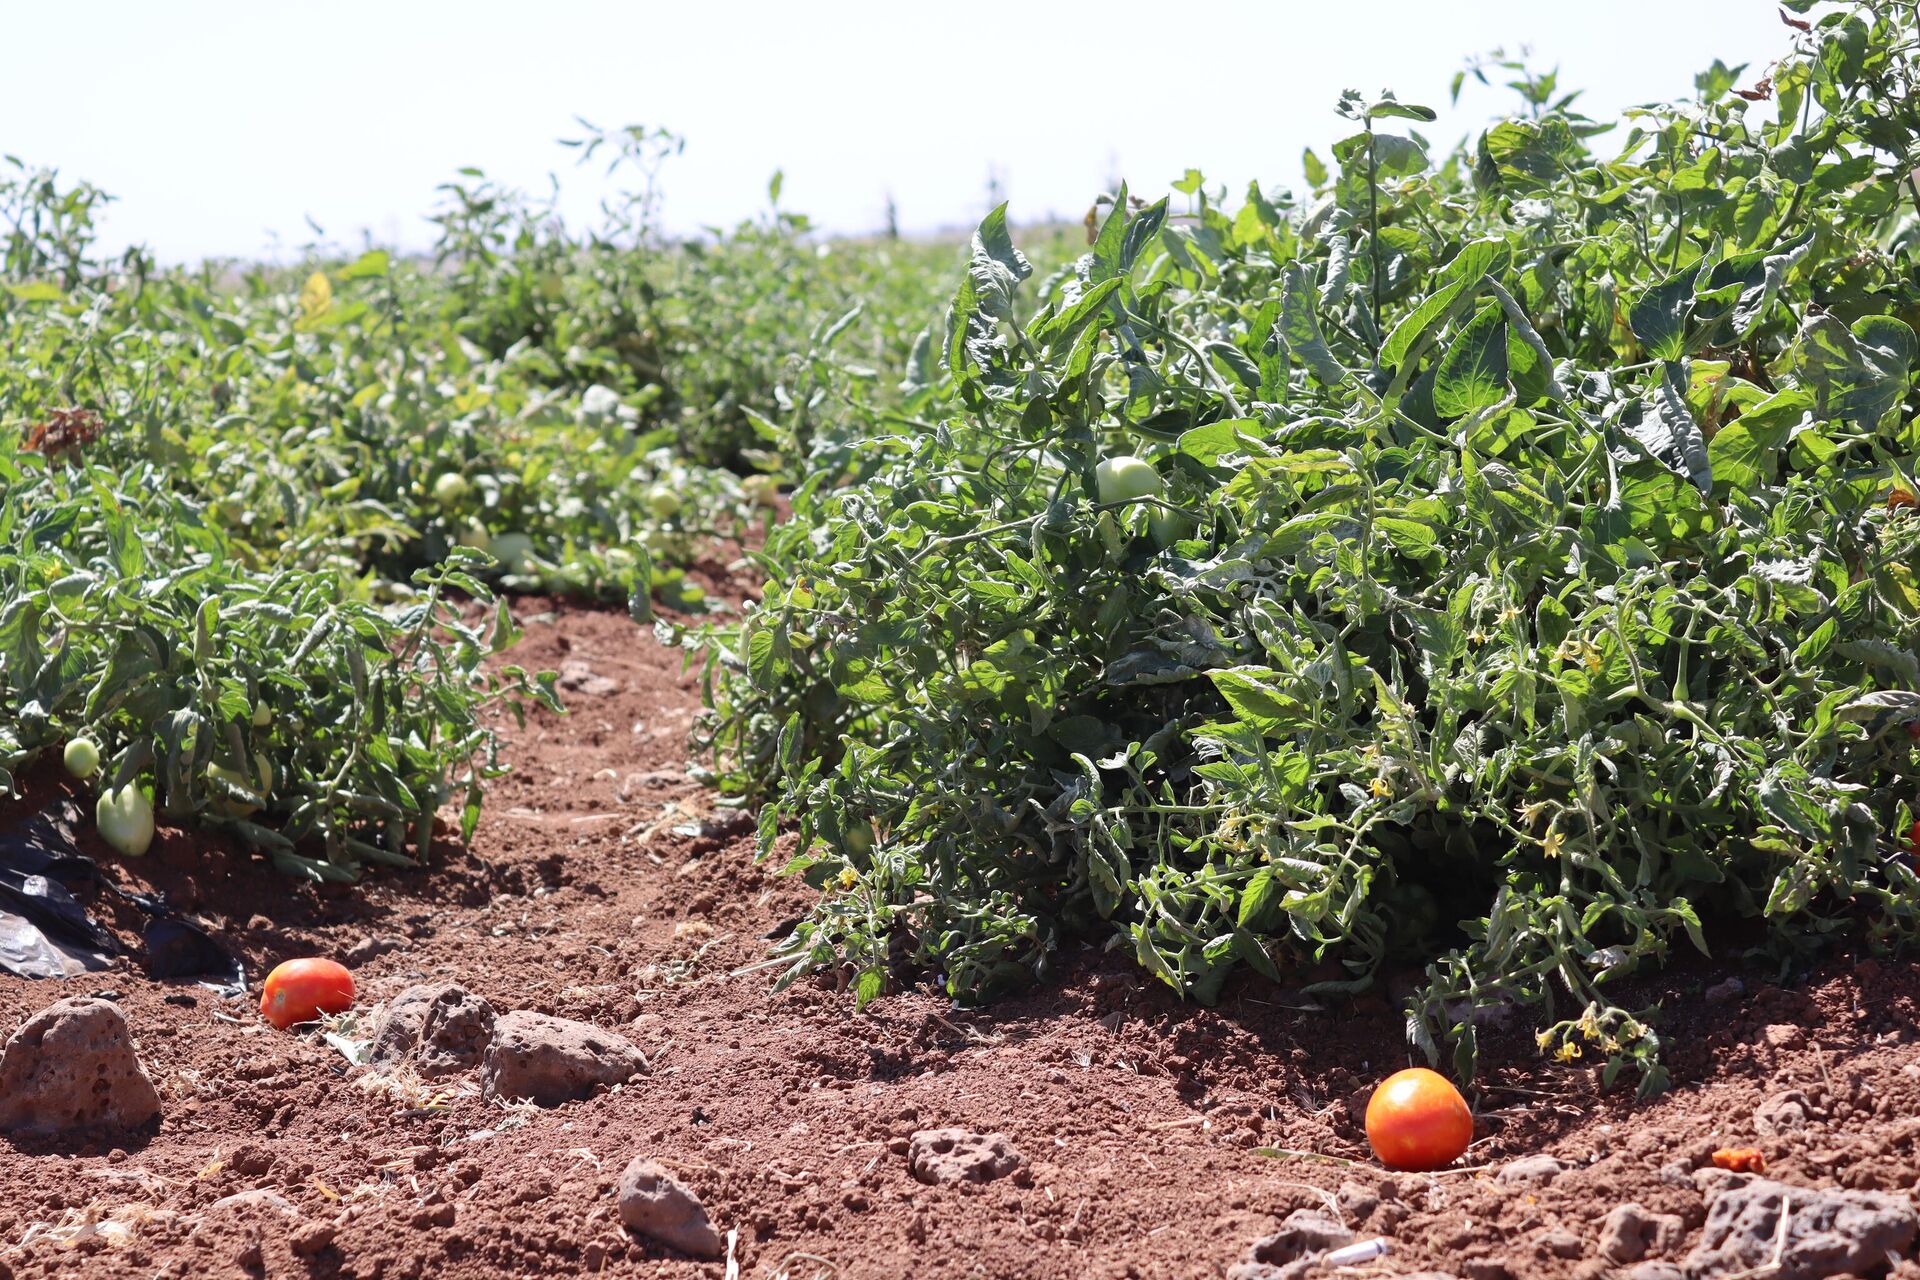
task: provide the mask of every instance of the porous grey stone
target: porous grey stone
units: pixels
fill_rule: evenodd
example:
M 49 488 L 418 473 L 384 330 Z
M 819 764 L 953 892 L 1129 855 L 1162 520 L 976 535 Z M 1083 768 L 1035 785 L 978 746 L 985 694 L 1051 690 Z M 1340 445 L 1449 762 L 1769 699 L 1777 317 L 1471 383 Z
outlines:
M 617 1186 L 617 1209 L 622 1222 L 628 1227 L 675 1250 L 697 1258 L 712 1259 L 720 1258 L 723 1248 L 721 1237 L 698 1198 L 661 1166 L 643 1156 L 634 1158 L 622 1173 Z
M 1686 1280 L 1686 1274 L 1674 1263 L 1667 1261 L 1647 1261 L 1634 1266 L 1627 1274 L 1629 1280 Z
M 1598 1241 L 1598 1251 L 1606 1260 L 1623 1265 L 1639 1262 L 1650 1254 L 1667 1252 L 1679 1242 L 1685 1231 L 1684 1221 L 1676 1215 L 1652 1213 L 1637 1203 L 1628 1202 L 1617 1206 L 1604 1219 Z
M 1245 1259 L 1228 1270 L 1228 1280 L 1298 1280 L 1314 1267 L 1316 1260 L 1325 1253 L 1351 1243 L 1354 1237 L 1351 1230 L 1322 1210 L 1300 1208 L 1283 1220 L 1279 1230 L 1254 1242 L 1248 1249 Z
M 648 1068 L 644 1055 L 623 1037 L 591 1024 L 520 1010 L 499 1015 L 482 1059 L 480 1082 L 484 1099 L 526 1100 L 545 1107 L 588 1098 L 598 1090 L 620 1084 Z
M 0 1131 L 46 1136 L 79 1129 L 128 1129 L 142 1126 L 160 1116 L 160 1096 L 139 1060 L 124 1015 L 115 1004 L 99 1000 L 68 997 L 36 1013 L 12 1035 L 0 1055 Z
M 1535 1239 L 1535 1245 L 1541 1254 L 1562 1259 L 1571 1259 L 1580 1257 L 1585 1252 L 1583 1243 L 1579 1237 L 1565 1230 L 1553 1229 L 1543 1233 Z
M 493 1036 L 497 1016 L 488 1001 L 456 983 L 432 983 L 409 987 L 386 1006 L 376 1024 L 369 1062 L 375 1069 L 389 1070 L 409 1062 L 422 1077 L 437 1078 L 478 1067 Z
M 1005 1133 L 977 1133 L 956 1127 L 918 1131 L 912 1134 L 908 1146 L 909 1168 L 915 1178 L 924 1183 L 987 1182 L 1012 1173 L 1025 1159 Z
M 1567 1165 L 1556 1157 L 1545 1154 L 1535 1154 L 1511 1161 L 1500 1169 L 1496 1175 L 1496 1180 L 1503 1185 L 1532 1187 L 1543 1186 L 1551 1182 L 1567 1169 Z
M 1810 1122 L 1823 1114 L 1822 1109 L 1815 1104 L 1803 1090 L 1794 1089 L 1771 1095 L 1757 1107 L 1754 1113 L 1755 1132 L 1769 1137 L 1806 1128 Z
M 1712 1280 L 1769 1267 L 1769 1280 L 1816 1280 L 1840 1274 L 1868 1275 L 1884 1265 L 1888 1253 L 1905 1253 L 1920 1228 L 1920 1217 L 1906 1198 L 1872 1192 L 1793 1187 L 1757 1176 L 1721 1184 L 1710 1196 L 1708 1215 L 1699 1243 L 1682 1264 L 1690 1280 Z

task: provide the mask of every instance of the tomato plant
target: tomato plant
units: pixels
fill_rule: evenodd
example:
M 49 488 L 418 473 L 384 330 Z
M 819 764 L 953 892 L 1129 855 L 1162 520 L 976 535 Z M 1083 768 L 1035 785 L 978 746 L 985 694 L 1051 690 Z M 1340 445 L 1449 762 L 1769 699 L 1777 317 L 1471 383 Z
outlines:
M 549 682 L 510 665 L 486 672 L 481 665 L 519 634 L 503 606 L 471 624 L 460 616 L 466 602 L 495 603 L 491 589 L 470 571 L 485 558 L 464 549 L 415 576 L 408 604 L 390 612 L 359 601 L 335 570 L 249 569 L 228 536 L 207 522 L 204 509 L 170 491 L 163 471 L 147 465 L 123 474 L 20 454 L 0 464 L 0 789 L 12 786 L 12 770 L 65 740 L 69 764 L 97 768 L 101 833 L 125 854 L 145 852 L 156 812 L 174 822 L 219 824 L 284 870 L 309 879 L 350 880 L 364 862 L 408 866 L 431 844 L 435 814 L 458 796 L 466 832 L 477 819 L 481 782 L 498 769 L 496 740 L 479 723 L 488 705 L 556 704 Z M 278 732 L 275 708 L 298 732 Z
M 352 1006 L 355 996 L 355 984 L 350 972 L 337 962 L 322 958 L 302 958 L 282 962 L 271 971 L 265 981 L 260 1006 L 261 1016 L 278 1030 L 314 1020 L 325 1014 L 340 1014 Z
M 1375 1089 L 1365 1111 L 1365 1128 L 1370 1145 L 1380 1160 L 1390 1168 L 1409 1171 L 1429 1171 L 1445 1167 L 1461 1157 L 1473 1139 L 1473 1117 L 1463 1097 L 1450 1080 L 1427 1068 L 1409 1068 L 1390 1076 Z
M 1908 177 L 1920 130 L 1920 44 L 1910 8 L 1840 3 L 1782 34 L 1782 59 L 1745 97 L 1711 76 L 1692 100 L 1596 122 L 1565 100 L 1533 102 L 1450 154 L 1420 134 L 1434 112 L 1390 95 L 1343 97 L 1344 134 L 1308 166 L 1312 191 L 1224 190 L 1196 175 L 1165 201 L 1103 196 L 1084 256 L 1060 271 L 1036 270 L 1000 208 L 978 226 L 938 338 L 906 377 L 911 431 L 892 404 L 829 396 L 843 416 L 761 552 L 765 600 L 741 623 L 666 633 L 702 647 L 712 711 L 702 728 L 731 799 L 761 806 L 761 850 L 823 891 L 812 916 L 781 944 L 784 980 L 848 964 L 864 1002 L 909 960 L 969 1001 L 1048 975 L 1079 940 L 1122 946 L 1171 989 L 1211 1001 L 1236 966 L 1329 995 L 1368 989 L 1389 962 L 1427 967 L 1408 1022 L 1420 1054 L 1470 1074 L 1485 1009 L 1531 1008 L 1547 1052 L 1662 1085 L 1656 1018 L 1613 1003 L 1628 977 L 1708 941 L 1706 921 L 1758 917 L 1782 947 L 1807 948 L 1861 926 L 1889 945 L 1920 934 L 1920 878 L 1880 846 L 1920 783 L 1902 725 L 1920 709 L 1920 522 L 1883 495 L 1911 479 L 1920 433 L 1913 385 L 1920 195 Z M 1132 538 L 1139 508 L 1161 503 L 1193 522 L 1176 536 Z

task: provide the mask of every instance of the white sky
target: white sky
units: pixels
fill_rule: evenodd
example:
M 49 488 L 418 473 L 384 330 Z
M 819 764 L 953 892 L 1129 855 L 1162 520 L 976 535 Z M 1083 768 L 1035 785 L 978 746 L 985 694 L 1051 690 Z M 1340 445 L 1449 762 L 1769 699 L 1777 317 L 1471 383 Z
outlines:
M 1331 4 L 1275 0 L 993 0 L 570 2 L 335 0 L 325 5 L 199 0 L 0 0 L 8 56 L 0 88 L 0 151 L 92 180 L 120 198 L 107 219 L 108 247 L 144 241 L 170 262 L 212 255 L 269 256 L 310 241 L 309 216 L 337 243 L 430 244 L 434 187 L 464 164 L 536 188 L 559 170 L 578 211 L 594 207 L 595 172 L 570 172 L 573 119 L 667 126 L 687 139 L 687 151 L 664 172 L 666 221 L 682 231 L 740 220 L 764 208 L 767 177 L 786 170 L 785 204 L 837 232 L 877 229 L 890 191 L 909 231 L 973 221 L 985 207 L 988 172 L 998 172 L 1017 221 L 1081 213 L 1112 174 L 1157 193 L 1192 165 L 1215 181 L 1296 181 L 1301 147 L 1325 145 L 1349 130 L 1331 109 L 1342 88 L 1386 88 L 1444 111 L 1432 140 L 1449 144 L 1517 100 L 1470 85 L 1458 111 L 1446 111 L 1449 78 L 1469 54 L 1530 44 L 1538 67 L 1560 66 L 1563 87 L 1586 87 L 1588 114 L 1692 93 L 1692 75 L 1716 57 L 1761 67 L 1788 48 L 1771 0 L 1344 0 Z

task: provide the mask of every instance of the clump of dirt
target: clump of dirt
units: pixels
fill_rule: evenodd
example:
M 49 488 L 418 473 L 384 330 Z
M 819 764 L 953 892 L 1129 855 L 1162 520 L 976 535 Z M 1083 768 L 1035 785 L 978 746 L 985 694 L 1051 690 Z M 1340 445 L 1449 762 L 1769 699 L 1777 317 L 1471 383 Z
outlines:
M 362 1003 L 332 1039 L 271 1031 L 244 1001 L 144 977 L 135 963 L 59 983 L 0 978 L 0 1038 L 62 996 L 101 996 L 120 1007 L 163 1102 L 162 1121 L 142 1132 L 0 1140 L 0 1277 L 283 1275 L 342 1277 L 641 1275 L 782 1276 L 1194 1277 L 1223 1275 L 1299 1209 L 1389 1246 L 1352 1275 L 1443 1271 L 1467 1280 L 1606 1275 L 1637 1250 L 1640 1266 L 1679 1265 L 1701 1242 L 1709 1204 L 1695 1173 L 1724 1145 L 1762 1148 L 1768 1180 L 1909 1198 L 1920 1171 L 1920 974 L 1909 964 L 1839 957 L 1785 985 L 1732 968 L 1674 971 L 1644 993 L 1660 1001 L 1675 1089 L 1647 1105 L 1600 1087 L 1596 1068 L 1544 1065 L 1521 1030 L 1494 1039 L 1473 1090 L 1479 1136 L 1460 1169 L 1433 1175 L 1389 1174 L 1369 1161 L 1359 1117 L 1372 1082 L 1410 1061 L 1397 1016 L 1383 999 L 1324 1007 L 1293 991 L 1243 979 L 1212 1009 L 1183 1004 L 1120 957 L 1087 950 L 1065 957 L 1060 981 L 982 1010 L 958 1010 L 928 989 L 889 995 L 860 1015 L 831 979 L 771 992 L 767 940 L 807 908 L 808 890 L 753 863 L 749 827 L 687 773 L 686 734 L 699 702 L 677 654 L 614 612 L 519 602 L 529 632 L 513 661 L 571 672 L 570 715 L 504 723 L 515 771 L 497 782 L 472 848 L 440 850 L 426 871 L 379 875 L 353 892 L 297 885 L 199 835 L 164 831 L 149 858 L 131 862 L 89 845 L 122 888 L 166 891 L 243 956 L 254 978 L 293 954 L 352 956 Z M 341 1050 L 373 1035 L 375 1007 L 423 984 L 457 983 L 496 1011 L 526 1010 L 597 1025 L 633 1043 L 648 1070 L 550 1109 L 482 1096 L 476 1069 L 370 1071 Z M 615 1194 L 623 1170 L 642 1157 L 686 1189 L 724 1241 L 720 1259 L 698 1262 L 623 1224 Z M 992 1177 L 924 1180 L 913 1164 L 936 1130 L 954 1130 L 990 1155 Z M 131 946 L 140 926 L 96 892 L 87 902 Z M 1498 1176 L 1510 1162 L 1544 1153 L 1562 1164 Z M 66 783 L 37 776 L 30 803 L 46 803 Z

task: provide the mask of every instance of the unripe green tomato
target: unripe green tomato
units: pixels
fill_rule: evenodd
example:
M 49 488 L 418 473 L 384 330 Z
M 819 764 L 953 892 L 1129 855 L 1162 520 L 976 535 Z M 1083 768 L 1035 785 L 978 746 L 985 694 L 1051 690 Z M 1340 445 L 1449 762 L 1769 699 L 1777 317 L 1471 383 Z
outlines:
M 272 787 L 273 772 L 270 760 L 264 753 L 256 753 L 254 761 L 256 767 L 258 788 L 237 771 L 215 763 L 208 764 L 206 771 L 207 777 L 219 779 L 247 793 L 252 799 L 248 801 L 238 801 L 223 794 L 214 796 L 213 807 L 216 812 L 226 817 L 245 818 L 257 813 L 265 804 Z
M 506 573 L 518 575 L 526 572 L 534 546 L 532 539 L 524 533 L 510 531 L 501 533 L 492 539 L 491 552 L 500 561 L 502 568 Z
M 744 478 L 741 483 L 742 488 L 750 498 L 760 505 L 770 507 L 776 505 L 779 494 L 779 483 L 776 477 L 763 474 L 757 474 Z
M 871 854 L 875 841 L 875 834 L 871 823 L 865 820 L 861 820 L 849 825 L 844 834 L 844 841 L 847 851 L 857 858 L 864 860 Z
M 646 500 L 650 511 L 658 519 L 670 519 L 681 510 L 682 500 L 677 492 L 667 485 L 656 483 L 647 491 Z
M 443 508 L 452 508 L 460 504 L 470 493 L 471 487 L 467 479 L 461 474 L 454 472 L 442 473 L 435 481 L 432 490 L 435 501 Z
M 101 794 L 96 807 L 96 824 L 101 835 L 111 847 L 126 856 L 137 857 L 147 853 L 154 833 L 154 819 L 152 807 L 136 780 L 118 791 Z
M 265 700 L 260 700 L 255 703 L 252 715 L 252 723 L 255 728 L 267 728 L 271 726 L 273 719 L 272 709 Z
M 1100 503 L 1104 505 L 1146 497 L 1160 496 L 1164 491 L 1164 484 L 1157 470 L 1145 460 L 1129 455 L 1122 455 L 1103 460 L 1096 468 L 1096 485 Z
M 77 779 L 84 779 L 92 776 L 98 769 L 100 762 L 100 753 L 97 744 L 88 737 L 77 737 L 67 742 L 63 755 L 63 762 L 68 774 Z
M 1120 455 L 1101 461 L 1095 471 L 1097 498 L 1102 505 L 1160 496 L 1164 491 L 1164 483 L 1155 468 L 1143 459 L 1129 455 Z M 1115 512 L 1103 512 L 1098 522 L 1099 534 L 1110 556 L 1117 560 L 1124 551 L 1124 542 Z
M 458 538 L 458 545 L 483 551 L 490 551 L 493 540 L 483 524 L 476 520 L 468 521 Z
M 1157 548 L 1166 549 L 1181 539 L 1191 537 L 1196 530 L 1195 522 L 1185 515 L 1156 508 L 1148 514 L 1149 533 Z

